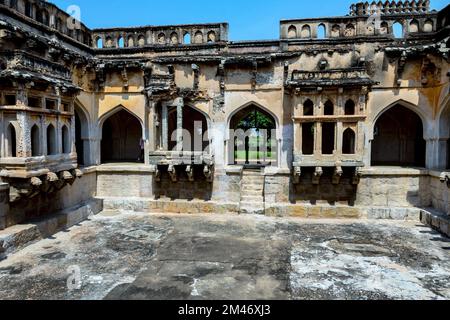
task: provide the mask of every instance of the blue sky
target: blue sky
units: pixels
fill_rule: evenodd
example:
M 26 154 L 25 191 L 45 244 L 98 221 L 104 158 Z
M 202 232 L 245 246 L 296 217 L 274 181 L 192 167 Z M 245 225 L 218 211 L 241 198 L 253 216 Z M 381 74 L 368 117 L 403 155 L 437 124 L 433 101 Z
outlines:
M 245 40 L 279 39 L 279 20 L 294 18 L 311 18 L 344 15 L 348 14 L 350 5 L 358 0 L 223 0 L 129 0 L 51 0 L 55 4 L 65 10 L 71 5 L 78 5 L 81 9 L 81 19 L 89 28 L 134 26 L 143 25 L 158 25 L 213 22 L 228 22 L 230 26 L 230 41 Z M 439 10 L 449 4 L 449 0 L 431 0 L 431 8 Z

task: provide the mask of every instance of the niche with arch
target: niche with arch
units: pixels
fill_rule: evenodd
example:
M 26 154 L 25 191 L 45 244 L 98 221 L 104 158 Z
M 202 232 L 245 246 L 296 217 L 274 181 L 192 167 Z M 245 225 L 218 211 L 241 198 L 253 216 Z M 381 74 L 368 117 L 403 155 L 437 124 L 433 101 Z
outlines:
M 355 115 L 356 113 L 356 107 L 355 102 L 351 99 L 349 99 L 345 104 L 345 106 L 344 111 L 345 115 Z
M 175 45 L 179 44 L 179 40 L 178 35 L 177 33 L 173 32 L 170 37 L 171 44 Z
M 194 39 L 194 43 L 199 44 L 203 43 L 203 33 L 201 31 L 197 31 L 195 34 Z
M 326 116 L 330 116 L 334 115 L 334 105 L 332 101 L 331 100 L 327 100 L 324 105 L 324 115 Z
M 207 36 L 208 40 L 206 40 L 210 43 L 212 43 L 216 42 L 217 38 L 216 40 L 216 33 L 214 31 L 210 31 Z
M 8 126 L 6 134 L 6 146 L 5 144 L 6 152 L 6 157 L 17 157 L 17 136 L 16 131 L 14 126 L 11 122 Z
M 58 151 L 57 150 L 57 142 L 56 131 L 55 127 L 51 124 L 47 127 L 47 155 L 51 156 L 52 155 L 56 155 Z
M 31 153 L 33 157 L 39 156 L 41 155 L 40 136 L 40 132 L 39 128 L 36 124 L 32 126 L 31 131 Z
M 288 29 L 287 37 L 290 39 L 298 38 L 297 37 L 297 28 L 295 26 L 291 25 Z
M 347 128 L 343 133 L 343 138 L 342 153 L 346 155 L 352 155 L 356 153 L 356 136 L 355 131 L 351 128 Z
M 306 116 L 313 116 L 314 114 L 314 103 L 309 99 L 308 99 L 304 102 L 303 107 L 303 115 Z
M 308 25 L 304 25 L 301 30 L 301 37 L 304 38 L 310 38 L 311 36 L 311 27 Z
M 71 152 L 71 144 L 70 133 L 68 128 L 65 124 L 62 128 L 62 144 L 63 154 L 70 154 Z

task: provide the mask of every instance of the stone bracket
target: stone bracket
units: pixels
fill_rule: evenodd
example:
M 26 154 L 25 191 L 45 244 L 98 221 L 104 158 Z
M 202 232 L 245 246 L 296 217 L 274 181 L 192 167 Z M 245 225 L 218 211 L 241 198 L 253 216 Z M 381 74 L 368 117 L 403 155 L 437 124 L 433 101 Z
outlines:
M 178 180 L 176 168 L 174 165 L 169 165 L 168 170 L 168 172 L 172 181 L 172 182 L 176 183 Z
M 189 165 L 188 165 L 186 169 L 186 173 L 188 177 L 188 179 L 190 182 L 194 182 L 195 181 L 194 174 L 193 166 Z
M 358 185 L 360 182 L 362 175 L 362 168 L 358 167 L 356 169 L 355 167 L 355 172 L 352 179 L 352 184 L 354 185 Z
M 298 184 L 300 183 L 300 179 L 301 177 L 302 171 L 301 167 L 297 166 L 295 168 L 294 166 L 293 178 L 293 182 L 294 184 Z
M 322 167 L 316 167 L 313 175 L 312 182 L 313 185 L 319 185 L 320 183 L 321 176 L 323 175 L 323 171 Z
M 207 182 L 212 183 L 214 178 L 213 167 L 209 165 L 205 165 L 204 168 L 203 172 L 206 178 Z
M 335 169 L 332 179 L 332 184 L 337 185 L 340 183 L 341 178 L 343 174 L 343 170 L 341 166 L 336 166 Z
M 440 175 L 440 179 L 441 183 L 446 183 L 448 188 L 450 188 L 450 173 L 446 172 L 444 172 Z

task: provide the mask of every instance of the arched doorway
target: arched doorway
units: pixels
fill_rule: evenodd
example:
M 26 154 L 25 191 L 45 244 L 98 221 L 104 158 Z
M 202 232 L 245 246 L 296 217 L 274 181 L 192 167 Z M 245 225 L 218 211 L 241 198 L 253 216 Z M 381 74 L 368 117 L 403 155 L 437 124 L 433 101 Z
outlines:
M 101 154 L 101 159 L 102 163 L 115 162 L 139 162 L 143 164 L 144 160 L 142 138 L 142 128 L 141 124 L 137 118 L 125 110 L 121 110 L 108 118 L 103 124 L 102 131 Z
M 187 105 L 183 106 L 183 128 L 184 132 L 183 141 L 183 152 L 208 152 L 210 141 L 209 137 L 207 136 L 208 128 L 208 122 L 206 116 L 199 111 Z M 176 142 L 177 119 L 177 107 L 170 107 L 168 111 L 169 148 L 169 150 L 176 150 L 177 140 Z
M 372 143 L 372 166 L 408 166 L 425 167 L 425 157 L 426 143 L 423 137 L 423 126 L 422 121 L 418 115 L 409 109 L 398 104 L 380 116 L 375 125 L 374 130 L 374 139 Z
M 230 125 L 231 134 L 230 147 L 233 154 L 232 158 L 233 164 L 248 166 L 276 166 L 278 159 L 278 146 L 276 138 L 276 121 L 273 116 L 261 108 L 255 105 L 251 105 L 239 111 L 231 118 Z
M 438 166 L 440 169 L 444 169 L 450 170 L 450 103 L 449 101 L 441 114 L 439 124 L 439 139 L 442 144 L 439 149 L 440 155 L 438 155 L 439 161 Z

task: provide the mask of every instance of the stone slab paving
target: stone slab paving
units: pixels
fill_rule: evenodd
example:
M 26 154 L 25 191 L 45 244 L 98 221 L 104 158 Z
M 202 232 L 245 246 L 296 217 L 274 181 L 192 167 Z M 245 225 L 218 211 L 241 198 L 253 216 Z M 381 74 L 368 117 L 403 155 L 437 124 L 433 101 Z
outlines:
M 32 245 L 0 262 L 0 299 L 276 299 L 450 299 L 450 241 L 429 228 L 413 222 L 356 220 L 311 220 L 271 218 L 262 216 L 207 215 L 202 216 L 168 215 L 154 215 L 120 212 L 104 212 L 88 221 Z M 68 289 L 67 283 L 79 284 L 80 288 Z

